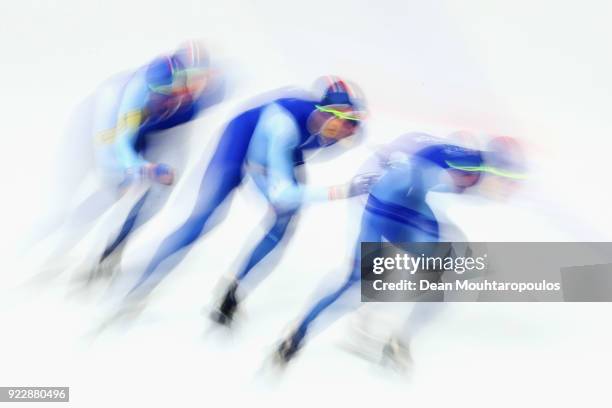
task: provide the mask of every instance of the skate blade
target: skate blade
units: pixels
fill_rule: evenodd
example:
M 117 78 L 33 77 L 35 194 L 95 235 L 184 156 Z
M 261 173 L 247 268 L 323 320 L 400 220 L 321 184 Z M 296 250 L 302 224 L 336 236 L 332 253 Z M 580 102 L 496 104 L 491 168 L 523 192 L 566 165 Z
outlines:
M 269 352 L 254 375 L 255 381 L 262 385 L 272 386 L 276 386 L 284 380 L 291 366 L 293 366 L 290 361 L 285 360 L 280 357 L 277 351 L 270 353 Z

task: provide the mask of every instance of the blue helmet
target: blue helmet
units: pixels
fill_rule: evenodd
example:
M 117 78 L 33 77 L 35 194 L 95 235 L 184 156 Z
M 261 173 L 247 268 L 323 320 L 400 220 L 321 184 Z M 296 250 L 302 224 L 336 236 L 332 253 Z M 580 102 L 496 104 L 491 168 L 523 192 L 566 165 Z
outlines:
M 329 76 L 327 78 L 328 83 L 321 101 L 321 105 L 344 105 L 355 106 L 356 104 L 355 96 L 351 88 L 345 81 L 337 77 Z
M 172 87 L 175 76 L 181 69 L 181 65 L 175 58 L 168 56 L 163 56 L 155 58 L 148 66 L 146 73 L 146 81 L 150 90 L 157 93 L 168 94 L 172 92 Z

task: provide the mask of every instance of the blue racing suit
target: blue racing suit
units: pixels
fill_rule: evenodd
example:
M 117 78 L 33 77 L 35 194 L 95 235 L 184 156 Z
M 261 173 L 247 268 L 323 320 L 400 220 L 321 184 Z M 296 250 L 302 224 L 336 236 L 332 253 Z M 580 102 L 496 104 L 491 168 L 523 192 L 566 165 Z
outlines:
M 208 225 L 210 219 L 234 189 L 241 184 L 246 169 L 270 203 L 275 212 L 275 222 L 253 251 L 245 266 L 237 275 L 238 280 L 244 278 L 252 268 L 276 247 L 285 234 L 292 219 L 303 201 L 328 200 L 328 188 L 308 187 L 298 182 L 295 172 L 296 168 L 304 163 L 304 151 L 322 148 L 334 142 L 327 142 L 316 133 L 309 130 L 308 121 L 318 101 L 305 97 L 289 97 L 276 99 L 244 111 L 229 122 L 220 138 L 218 145 L 204 173 L 195 205 L 191 214 L 185 222 L 161 243 L 132 292 L 146 283 L 163 261 L 178 251 L 194 242 Z
M 150 90 L 145 79 L 147 67 L 145 66 L 132 73 L 120 75 L 103 84 L 97 94 L 93 131 L 95 139 L 97 161 L 103 172 L 103 176 L 114 186 L 126 186 L 140 176 L 141 167 L 148 164 L 146 157 L 147 146 L 156 133 L 188 122 L 195 118 L 197 114 L 208 107 L 221 101 L 224 91 L 222 82 L 206 90 L 195 99 L 188 93 L 179 97 L 155 93 Z M 125 239 L 138 223 L 142 224 L 147 220 L 139 219 L 139 215 L 150 193 L 150 188 L 131 209 L 116 238 L 109 242 L 100 259 L 101 262 L 114 251 Z
M 438 242 L 440 233 L 438 222 L 433 212 L 426 202 L 426 194 L 431 191 L 456 191 L 445 173 L 451 164 L 478 166 L 482 164 L 482 155 L 480 151 L 449 144 L 443 140 L 421 133 L 412 133 L 401 137 L 379 151 L 366 167 L 377 167 L 382 172 L 382 176 L 370 191 L 361 220 L 361 230 L 355 247 L 351 270 L 344 282 L 336 289 L 324 296 L 312 306 L 300 322 L 292 337 L 293 344 L 299 345 L 306 335 L 310 327 L 318 318 L 325 311 L 359 282 L 361 271 L 361 242 Z

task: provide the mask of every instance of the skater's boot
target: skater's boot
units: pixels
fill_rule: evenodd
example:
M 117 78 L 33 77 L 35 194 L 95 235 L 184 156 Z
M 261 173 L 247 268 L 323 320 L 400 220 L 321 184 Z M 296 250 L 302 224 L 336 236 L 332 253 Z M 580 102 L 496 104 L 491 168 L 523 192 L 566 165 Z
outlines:
M 278 365 L 284 366 L 288 364 L 291 359 L 293 359 L 301 347 L 301 340 L 297 336 L 295 332 L 294 334 L 285 339 L 279 346 L 275 354 L 275 360 Z
M 215 308 L 211 314 L 211 319 L 215 322 L 219 324 L 229 326 L 232 321 L 238 305 L 237 295 L 236 294 L 238 287 L 238 281 L 233 281 L 228 288 L 225 295 L 219 303 L 218 307 Z
M 409 346 L 393 335 L 385 345 L 383 349 L 383 356 L 382 361 L 383 365 L 389 366 L 398 371 L 403 372 L 407 372 L 411 370 L 413 365 L 413 362 Z
M 109 281 L 114 279 L 119 274 L 123 251 L 125 244 L 125 242 L 110 251 L 105 251 L 99 259 L 95 266 L 84 276 L 79 280 L 83 280 L 84 286 L 89 286 L 102 281 Z

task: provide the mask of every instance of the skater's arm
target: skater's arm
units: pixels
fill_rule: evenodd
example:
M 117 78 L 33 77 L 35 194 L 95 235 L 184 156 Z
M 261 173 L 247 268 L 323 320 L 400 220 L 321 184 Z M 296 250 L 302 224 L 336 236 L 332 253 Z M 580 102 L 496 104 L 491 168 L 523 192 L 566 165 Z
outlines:
M 146 84 L 143 78 L 137 75 L 126 86 L 119 107 L 115 130 L 116 134 L 113 144 L 113 148 L 118 164 L 125 174 L 123 185 L 128 185 L 138 180 L 145 179 L 168 185 L 174 182 L 174 174 L 172 168 L 162 163 L 151 163 L 144 159 L 135 148 L 136 140 L 143 124 L 146 119 L 144 114 L 149 92 Z
M 267 157 L 269 189 L 268 194 L 272 204 L 281 208 L 295 208 L 305 201 L 319 201 L 328 199 L 328 187 L 308 187 L 296 181 L 294 175 L 294 151 L 298 147 L 300 139 L 298 127 L 292 116 L 281 108 L 277 107 L 273 115 L 267 117 L 266 130 L 268 141 Z
M 119 163 L 124 170 L 139 168 L 148 163 L 138 153 L 135 149 L 136 138 L 140 127 L 144 120 L 143 113 L 148 93 L 147 87 L 142 78 L 136 77 L 127 84 L 119 107 L 116 123 L 116 134 L 113 145 L 114 151 L 117 159 Z
M 265 113 L 264 131 L 268 141 L 267 145 L 268 187 L 268 195 L 273 205 L 282 208 L 290 209 L 297 208 L 301 203 L 341 199 L 350 197 L 367 192 L 378 176 L 371 174 L 360 174 L 345 184 L 333 186 L 309 186 L 296 182 L 294 175 L 294 153 L 300 142 L 299 130 L 292 116 L 281 107 L 272 105 Z

